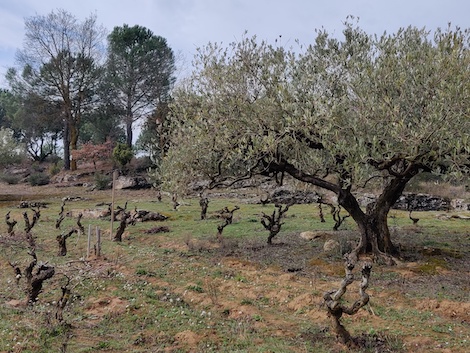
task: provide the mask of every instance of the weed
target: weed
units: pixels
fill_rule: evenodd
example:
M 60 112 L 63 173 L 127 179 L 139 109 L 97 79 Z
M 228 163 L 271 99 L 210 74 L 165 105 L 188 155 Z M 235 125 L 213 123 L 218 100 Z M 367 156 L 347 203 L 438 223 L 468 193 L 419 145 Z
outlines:
M 197 285 L 190 285 L 186 287 L 186 289 L 199 293 L 203 293 L 204 291 L 204 290 L 201 286 Z
M 241 274 L 236 274 L 234 278 L 233 279 L 238 282 L 246 283 L 248 282 L 246 278 L 247 277 L 245 277 Z
M 427 259 L 425 263 L 421 264 L 416 270 L 419 272 L 423 274 L 433 275 L 437 274 L 440 270 L 448 268 L 447 267 L 447 262 L 442 258 L 435 257 L 431 257 Z
M 240 303 L 242 305 L 253 305 L 253 301 L 251 299 L 243 298 Z

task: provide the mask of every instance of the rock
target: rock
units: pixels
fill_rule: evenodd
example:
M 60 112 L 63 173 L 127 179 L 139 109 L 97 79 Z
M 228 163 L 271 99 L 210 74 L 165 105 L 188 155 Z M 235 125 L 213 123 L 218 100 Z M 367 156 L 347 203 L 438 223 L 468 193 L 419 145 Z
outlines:
M 453 208 L 458 208 L 465 209 L 466 205 L 460 200 L 451 200 L 447 198 L 427 194 L 407 193 L 401 196 L 393 206 L 393 209 L 419 211 L 447 211 Z M 366 193 L 357 197 L 358 201 L 361 206 L 366 207 L 377 199 L 375 195 Z
M 116 180 L 115 188 L 119 190 L 124 189 L 146 189 L 151 187 L 152 186 L 144 177 L 138 176 L 119 176 Z
M 409 193 L 401 196 L 397 201 L 393 207 L 395 209 L 405 210 L 420 211 L 448 211 L 451 207 L 451 203 L 450 199 L 431 195 L 425 194 L 421 194 Z
M 314 240 L 325 237 L 330 236 L 330 234 L 326 232 L 322 231 L 304 231 L 306 232 L 301 232 L 299 236 L 303 239 L 310 241 L 310 240 Z
M 278 189 L 271 194 L 269 198 L 270 202 L 276 204 L 276 203 L 283 204 L 306 204 L 317 203 L 320 199 L 320 195 L 315 192 L 305 191 L 299 191 L 295 190 L 293 191 L 286 189 Z
M 451 206 L 454 210 L 465 211 L 470 209 L 470 203 L 466 203 L 464 199 L 452 199 L 451 202 Z
M 332 239 L 328 239 L 324 244 L 323 248 L 324 252 L 332 252 L 340 249 L 340 243 L 337 241 Z
M 51 180 L 52 183 L 58 183 L 58 184 L 62 183 L 66 183 L 75 182 L 78 180 L 78 176 L 74 174 L 57 174 L 59 175 L 55 175 Z

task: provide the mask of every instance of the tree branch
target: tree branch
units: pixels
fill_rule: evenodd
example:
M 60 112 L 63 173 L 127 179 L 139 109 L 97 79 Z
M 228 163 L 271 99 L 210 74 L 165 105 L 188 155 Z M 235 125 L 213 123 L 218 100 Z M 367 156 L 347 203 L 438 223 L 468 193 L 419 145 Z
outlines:
M 372 265 L 368 263 L 364 264 L 361 271 L 362 275 L 359 292 L 360 298 L 357 300 L 350 306 L 340 303 L 340 299 L 345 293 L 349 285 L 353 283 L 354 279 L 354 276 L 352 272 L 355 266 L 353 262 L 346 260 L 345 267 L 345 277 L 341 283 L 339 289 L 328 292 L 324 294 L 324 302 L 328 310 L 328 314 L 332 319 L 334 331 L 341 343 L 353 346 L 354 342 L 350 334 L 341 323 L 340 320 L 343 314 L 354 315 L 364 306 L 369 302 L 369 296 L 366 292 L 368 286 Z

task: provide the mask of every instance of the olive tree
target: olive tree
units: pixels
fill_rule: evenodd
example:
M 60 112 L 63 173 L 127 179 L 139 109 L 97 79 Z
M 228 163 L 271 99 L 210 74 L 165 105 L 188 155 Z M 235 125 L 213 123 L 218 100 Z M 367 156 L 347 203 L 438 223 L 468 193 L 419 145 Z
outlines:
M 190 180 L 197 178 L 209 179 L 211 187 L 229 185 L 235 181 L 259 174 L 275 177 L 279 180 L 285 175 L 334 193 L 340 206 L 350 213 L 360 232 L 360 240 L 352 255 L 368 252 L 391 262 L 397 250 L 392 241 L 387 223 L 387 215 L 409 181 L 419 173 L 430 172 L 458 176 L 470 170 L 470 140 L 470 73 L 469 30 L 438 29 L 432 33 L 426 30 L 409 27 L 392 34 L 373 36 L 366 33 L 353 23 L 346 22 L 341 39 L 333 37 L 325 30 L 317 30 L 314 43 L 306 47 L 300 46 L 300 52 L 253 38 L 246 38 L 225 48 L 211 43 L 199 50 L 195 58 L 193 75 L 175 93 L 172 107 L 173 121 L 178 121 L 170 150 L 165 161 L 166 180 L 176 185 L 187 185 Z M 379 190 L 376 200 L 363 210 L 358 202 L 357 191 L 365 188 Z

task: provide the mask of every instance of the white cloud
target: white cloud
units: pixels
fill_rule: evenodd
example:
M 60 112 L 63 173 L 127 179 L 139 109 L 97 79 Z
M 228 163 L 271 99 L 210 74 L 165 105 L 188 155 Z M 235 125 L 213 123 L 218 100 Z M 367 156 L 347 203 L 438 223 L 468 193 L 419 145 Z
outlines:
M 359 25 L 369 33 L 382 34 L 384 30 L 394 32 L 400 27 L 411 25 L 431 29 L 447 26 L 448 21 L 465 28 L 469 27 L 470 0 L 397 0 L 393 1 L 359 0 L 228 0 L 85 0 L 74 1 L 54 0 L 2 0 L 0 7 L 0 86 L 4 85 L 3 77 L 7 67 L 13 66 L 16 49 L 22 47 L 24 32 L 24 18 L 36 15 L 45 15 L 59 8 L 65 9 L 81 21 L 95 12 L 99 20 L 110 32 L 115 26 L 130 25 L 141 25 L 150 29 L 156 34 L 166 38 L 170 47 L 177 53 L 184 55 L 189 63 L 197 47 L 204 45 L 210 41 L 228 43 L 241 38 L 245 30 L 261 39 L 272 40 L 282 35 L 282 44 L 293 45 L 296 38 L 303 44 L 310 44 L 315 36 L 314 29 L 323 27 L 330 32 L 340 33 L 347 15 L 353 15 L 360 18 Z

